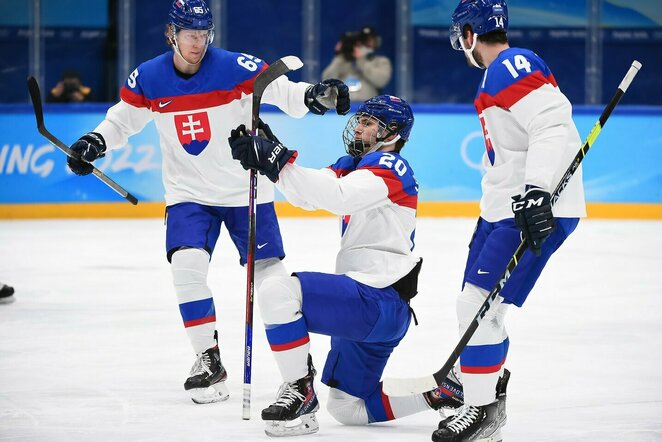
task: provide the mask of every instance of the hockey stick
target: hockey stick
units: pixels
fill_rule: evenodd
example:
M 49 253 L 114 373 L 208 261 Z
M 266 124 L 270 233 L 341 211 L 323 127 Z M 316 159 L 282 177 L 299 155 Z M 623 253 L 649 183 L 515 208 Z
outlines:
M 254 294 L 254 276 L 255 254 L 256 228 L 257 175 L 256 169 L 250 169 L 249 203 L 249 230 L 247 260 L 246 318 L 245 332 L 244 375 L 243 408 L 242 419 L 246 420 L 250 419 L 251 389 L 252 347 L 253 312 Z M 276 61 L 259 74 L 254 81 L 252 108 L 252 123 L 251 132 L 253 136 L 257 135 L 261 98 L 267 86 L 279 77 L 291 71 L 298 69 L 304 65 L 297 56 L 286 56 Z
M 27 81 L 28 88 L 32 103 L 39 133 L 45 137 L 48 141 L 63 152 L 69 157 L 80 160 L 80 155 L 72 150 L 66 145 L 47 130 L 44 123 L 43 111 L 40 91 L 39 86 L 35 78 L 30 76 Z M 117 193 L 134 205 L 138 203 L 137 198 L 128 192 L 118 184 L 92 165 L 94 175 Z
M 443 367 L 434 374 L 419 378 L 397 379 L 383 379 L 383 390 L 387 395 L 402 396 L 426 392 L 441 386 L 445 379 L 478 327 L 482 319 L 489 310 L 496 298 L 501 292 L 512 273 L 518 264 L 527 248 L 527 242 L 523 239 L 495 286 L 479 309 L 473 320 L 461 338 Z M 612 112 L 624 94 L 641 67 L 641 63 L 635 60 L 621 82 L 615 94 L 602 113 L 599 119 L 590 132 L 585 142 L 576 155 L 555 189 L 551 197 L 551 204 L 554 205 L 598 136 Z

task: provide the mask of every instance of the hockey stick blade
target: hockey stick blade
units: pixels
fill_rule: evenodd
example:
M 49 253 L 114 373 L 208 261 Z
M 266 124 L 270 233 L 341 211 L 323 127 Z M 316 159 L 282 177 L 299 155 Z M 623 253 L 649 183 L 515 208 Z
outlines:
M 35 78 L 30 76 L 27 81 L 28 90 L 32 101 L 38 132 L 48 140 L 53 145 L 59 149 L 69 157 L 80 160 L 80 156 L 48 131 L 45 126 L 44 121 L 43 110 L 39 86 Z M 118 184 L 92 165 L 94 175 L 117 193 L 135 206 L 138 202 L 137 198 L 125 190 Z
M 299 58 L 295 56 L 287 56 L 281 58 L 270 65 L 256 77 L 253 89 L 252 114 L 252 135 L 256 135 L 257 131 L 257 125 L 259 117 L 259 109 L 261 102 L 262 96 L 268 85 L 282 75 L 300 68 L 304 65 Z
M 387 378 L 383 381 L 383 392 L 390 396 L 404 396 L 423 393 L 441 386 L 446 377 L 460 356 L 462 352 L 477 329 L 482 319 L 487 313 L 491 306 L 498 296 L 523 256 L 528 246 L 523 239 L 495 286 L 490 292 L 474 318 L 442 368 L 433 374 L 418 378 L 409 378 L 405 379 Z M 585 157 L 586 154 L 600 133 L 607 120 L 642 66 L 636 59 L 632 64 L 619 86 L 616 92 L 604 110 L 582 146 L 567 169 L 551 196 L 552 205 L 556 202 Z
M 299 58 L 295 56 L 287 56 L 281 58 L 270 65 L 256 77 L 253 90 L 254 101 L 255 103 L 255 97 L 259 97 L 258 104 L 261 100 L 261 98 L 266 87 L 277 78 L 291 71 L 297 70 L 303 66 L 303 64 Z
M 245 337 L 243 401 L 242 408 L 242 419 L 250 420 L 251 394 L 252 350 L 254 287 L 255 248 L 256 228 L 257 173 L 256 169 L 251 169 L 249 176 L 249 209 L 248 218 L 249 228 L 248 247 L 246 268 L 247 272 Z M 257 135 L 260 107 L 262 96 L 268 85 L 282 75 L 300 68 L 304 65 L 297 56 L 287 56 L 278 60 L 259 73 L 255 79 L 253 87 L 252 114 L 252 120 L 251 135 Z

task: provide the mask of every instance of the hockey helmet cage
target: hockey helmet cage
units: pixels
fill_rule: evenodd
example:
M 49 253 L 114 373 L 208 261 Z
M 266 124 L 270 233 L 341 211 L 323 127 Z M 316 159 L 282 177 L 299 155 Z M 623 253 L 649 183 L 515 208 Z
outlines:
M 363 102 L 348 122 L 343 133 L 343 141 L 348 153 L 352 156 L 356 157 L 375 150 L 385 144 L 390 144 L 400 139 L 407 141 L 413 126 L 414 118 L 410 105 L 403 99 L 389 95 L 380 95 Z M 375 118 L 378 122 L 379 128 L 376 139 L 369 143 L 361 142 L 357 143 L 355 139 L 355 129 L 361 118 Z M 395 134 L 399 135 L 396 139 L 386 143 L 385 140 Z

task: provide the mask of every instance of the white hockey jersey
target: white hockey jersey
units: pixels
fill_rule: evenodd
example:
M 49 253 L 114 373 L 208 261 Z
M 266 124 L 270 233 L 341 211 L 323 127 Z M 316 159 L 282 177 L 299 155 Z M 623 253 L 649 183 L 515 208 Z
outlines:
M 294 163 L 286 164 L 280 173 L 277 186 L 293 205 L 309 210 L 323 209 L 341 216 L 342 228 L 341 247 L 336 259 L 336 274 L 343 274 L 372 287 L 381 288 L 391 285 L 410 272 L 419 259 L 413 255 L 418 189 L 411 166 L 396 152 L 373 152 L 361 158 L 344 156 L 327 169 L 318 170 L 300 167 Z
M 163 160 L 162 177 L 165 189 L 165 199 L 167 206 L 182 202 L 192 202 L 214 206 L 247 206 L 249 175 L 231 155 L 228 140 L 231 130 L 244 123 L 250 129 L 253 84 L 257 74 L 267 67 L 266 63 L 249 55 L 209 47 L 198 72 L 189 79 L 180 78 L 175 71 L 172 52 L 168 52 L 144 63 L 131 73 L 120 93 L 121 101 L 108 110 L 105 120 L 94 130 L 103 136 L 110 150 L 126 145 L 128 137 L 140 131 L 150 120 L 154 120 L 160 139 Z M 302 117 L 308 110 L 304 103 L 304 93 L 309 84 L 289 82 L 285 77 L 280 77 L 268 86 L 263 95 L 263 102 L 276 105 L 291 116 Z M 258 179 L 258 203 L 273 201 L 274 192 L 272 183 L 266 179 Z
M 500 53 L 486 70 L 474 102 L 483 130 L 486 148 L 482 163 L 486 171 L 482 180 L 481 217 L 491 222 L 513 217 L 511 208 L 512 196 L 523 193 L 526 185 L 535 185 L 552 193 L 581 146 L 581 140 L 572 118 L 571 104 L 560 90 L 550 70 L 536 54 L 529 50 L 518 48 L 509 48 Z M 575 173 L 553 208 L 554 217 L 581 217 L 586 216 L 581 166 Z

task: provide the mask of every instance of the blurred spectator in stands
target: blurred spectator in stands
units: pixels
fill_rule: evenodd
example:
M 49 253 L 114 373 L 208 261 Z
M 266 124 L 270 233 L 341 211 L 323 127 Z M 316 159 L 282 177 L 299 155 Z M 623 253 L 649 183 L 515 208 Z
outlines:
M 61 81 L 53 88 L 51 90 L 46 100 L 47 102 L 56 103 L 66 103 L 91 101 L 91 88 L 83 85 L 79 73 L 72 70 L 68 70 L 63 73 Z
M 13 295 L 14 293 L 14 288 L 5 284 L 1 282 L 0 283 L 0 304 L 5 304 L 10 303 L 15 301 L 15 299 Z
M 352 101 L 363 101 L 381 94 L 383 89 L 390 81 L 392 74 L 392 65 L 388 57 L 375 54 L 375 50 L 381 45 L 381 38 L 374 27 L 364 26 L 359 32 L 345 32 L 335 47 L 335 55 L 332 61 L 324 70 L 322 74 L 322 79 L 336 78 L 345 82 L 350 90 L 350 97 Z

